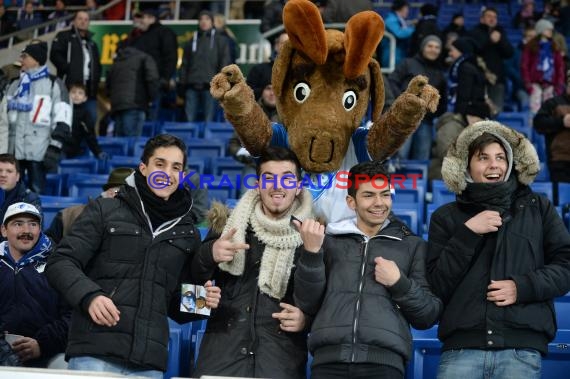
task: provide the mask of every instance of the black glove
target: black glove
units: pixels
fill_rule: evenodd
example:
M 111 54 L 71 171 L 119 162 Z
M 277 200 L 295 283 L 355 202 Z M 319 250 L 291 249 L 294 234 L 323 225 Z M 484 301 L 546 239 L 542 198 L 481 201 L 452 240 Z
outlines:
M 162 78 L 160 80 L 160 88 L 163 92 L 167 92 L 170 91 L 170 82 L 168 79 Z
M 57 173 L 60 159 L 61 157 L 61 149 L 51 145 L 48 147 L 44 156 L 43 164 L 46 172 L 51 173 Z

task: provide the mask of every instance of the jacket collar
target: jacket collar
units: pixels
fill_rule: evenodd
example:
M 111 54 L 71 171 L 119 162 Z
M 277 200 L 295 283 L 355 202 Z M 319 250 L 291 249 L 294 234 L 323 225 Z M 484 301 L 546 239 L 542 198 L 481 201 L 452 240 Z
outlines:
M 52 250 L 52 242 L 42 231 L 35 246 L 16 263 L 9 252 L 9 246 L 7 241 L 0 242 L 0 258 L 10 265 L 13 268 L 21 268 L 25 266 L 30 265 L 36 262 L 45 262 L 45 261 Z

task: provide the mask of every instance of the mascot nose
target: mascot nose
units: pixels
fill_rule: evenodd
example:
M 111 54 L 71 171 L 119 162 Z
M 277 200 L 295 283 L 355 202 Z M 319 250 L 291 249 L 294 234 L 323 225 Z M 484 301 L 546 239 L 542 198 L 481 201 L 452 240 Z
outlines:
M 329 138 L 324 138 L 312 137 L 309 146 L 309 158 L 312 162 L 321 163 L 327 163 L 331 162 L 333 158 L 335 145 L 333 140 Z

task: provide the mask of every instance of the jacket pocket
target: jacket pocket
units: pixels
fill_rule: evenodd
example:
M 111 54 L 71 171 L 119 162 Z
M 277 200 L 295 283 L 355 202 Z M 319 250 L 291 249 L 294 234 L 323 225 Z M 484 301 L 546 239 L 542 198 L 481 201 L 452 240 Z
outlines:
M 117 262 L 137 262 L 143 259 L 144 255 L 144 251 L 141 251 L 142 246 L 142 231 L 139 226 L 123 222 L 112 222 L 107 227 L 107 231 L 109 235 L 109 260 Z

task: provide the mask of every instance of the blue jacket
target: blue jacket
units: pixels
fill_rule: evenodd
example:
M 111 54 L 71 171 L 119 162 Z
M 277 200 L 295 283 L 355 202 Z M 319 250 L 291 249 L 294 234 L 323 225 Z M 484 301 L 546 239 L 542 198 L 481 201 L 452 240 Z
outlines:
M 55 290 L 51 288 L 43 272 L 48 255 L 52 252 L 52 244 L 48 237 L 41 233 L 40 237 L 34 248 L 16 263 L 9 252 L 9 247 L 6 241 L 0 243 L 0 289 L 0 321 L 4 323 L 4 329 L 10 333 L 22 335 L 36 339 L 40 347 L 41 355 L 36 361 L 42 361 L 64 351 L 66 346 L 71 310 L 63 301 Z M 29 365 L 34 365 L 34 361 L 30 361 Z

